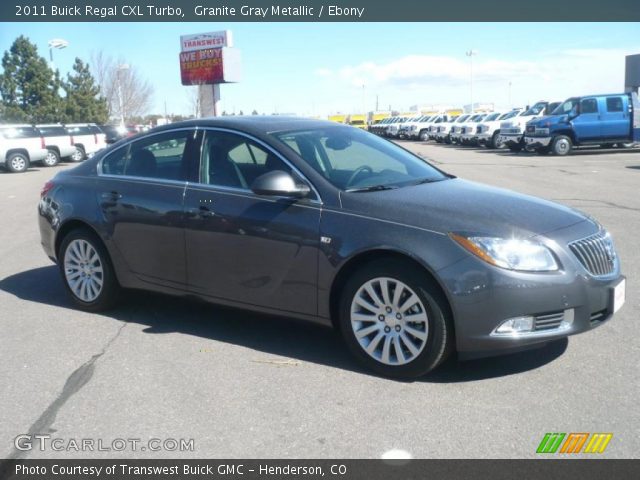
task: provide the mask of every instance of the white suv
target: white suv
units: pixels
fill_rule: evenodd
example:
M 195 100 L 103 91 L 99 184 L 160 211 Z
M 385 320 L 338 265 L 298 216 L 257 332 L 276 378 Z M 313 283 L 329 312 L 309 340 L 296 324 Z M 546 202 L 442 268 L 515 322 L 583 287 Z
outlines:
M 478 144 L 491 149 L 497 149 L 503 147 L 499 140 L 500 130 L 500 126 L 502 122 L 516 117 L 525 111 L 523 108 L 517 108 L 505 113 L 496 113 L 489 115 L 477 126 L 476 133 L 476 140 Z
M 509 120 L 502 122 L 500 126 L 500 134 L 498 138 L 499 143 L 503 144 L 513 152 L 520 152 L 524 147 L 524 135 L 526 124 L 531 120 L 538 117 L 550 114 L 561 102 L 557 102 L 539 101 L 520 115 Z
M 107 146 L 106 140 L 106 136 L 96 124 L 67 124 L 65 126 L 68 133 L 72 136 L 75 149 L 74 153 L 70 157 L 72 161 L 77 162 L 81 161 L 88 157 L 92 156 L 100 150 Z
M 53 166 L 59 163 L 60 159 L 65 159 L 72 156 L 76 152 L 76 148 L 73 142 L 73 138 L 61 124 L 44 124 L 36 126 L 45 140 L 45 146 L 48 151 L 47 157 L 43 162 L 49 166 Z
M 450 134 L 452 133 L 453 128 L 466 121 L 471 115 L 469 114 L 463 114 L 447 122 L 441 123 L 437 129 L 434 135 L 436 142 L 441 143 L 445 143 L 450 144 L 451 142 Z
M 454 126 L 451 130 L 450 136 L 452 143 L 461 144 L 466 143 L 466 139 L 463 143 L 463 136 L 467 137 L 471 132 L 475 132 L 476 124 L 483 120 L 487 115 L 486 113 L 475 113 L 464 121 L 459 124 L 454 125 Z
M 44 139 L 36 128 L 30 125 L 0 125 L 0 166 L 3 166 L 11 172 L 16 173 L 20 173 L 26 171 L 32 162 L 43 162 L 46 158 L 48 152 L 45 147 Z

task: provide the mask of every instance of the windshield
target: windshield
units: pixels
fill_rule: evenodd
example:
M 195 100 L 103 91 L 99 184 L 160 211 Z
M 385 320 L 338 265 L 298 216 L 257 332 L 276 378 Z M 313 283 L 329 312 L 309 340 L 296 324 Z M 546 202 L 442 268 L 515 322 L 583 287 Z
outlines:
M 574 107 L 578 104 L 579 100 L 578 98 L 570 98 L 558 106 L 551 114 L 557 115 L 561 115 L 568 114 L 574 109 Z
M 271 134 L 297 153 L 299 157 L 336 187 L 344 191 L 364 189 L 371 187 L 394 188 L 419 183 L 444 180 L 448 177 L 421 159 L 396 145 L 364 131 L 338 126 L 318 129 Z
M 478 114 L 480 115 L 475 115 L 470 119 L 469 120 L 470 123 L 476 123 L 482 120 L 485 116 L 485 114 Z
M 498 119 L 501 115 L 500 113 L 491 113 L 493 114 L 489 114 L 484 120 L 486 121 L 490 121 Z
M 523 113 L 523 116 L 532 116 L 540 114 L 545 108 L 547 104 L 546 102 L 538 102 Z
M 461 116 L 456 119 L 455 123 L 461 123 L 467 120 L 470 116 L 469 114 L 466 114 Z
M 516 117 L 520 112 L 520 110 L 515 110 L 510 112 L 509 112 L 501 117 L 501 118 L 499 119 L 504 120 Z

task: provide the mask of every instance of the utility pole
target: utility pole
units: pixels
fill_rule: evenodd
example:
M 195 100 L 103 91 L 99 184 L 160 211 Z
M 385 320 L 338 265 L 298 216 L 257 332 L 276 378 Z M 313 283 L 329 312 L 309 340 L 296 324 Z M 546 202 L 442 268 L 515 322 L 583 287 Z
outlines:
M 470 113 L 473 114 L 474 112 L 473 89 L 473 56 L 475 56 L 479 53 L 475 50 L 472 49 L 468 51 L 467 50 L 466 54 L 470 59 L 470 97 L 471 102 L 470 107 Z

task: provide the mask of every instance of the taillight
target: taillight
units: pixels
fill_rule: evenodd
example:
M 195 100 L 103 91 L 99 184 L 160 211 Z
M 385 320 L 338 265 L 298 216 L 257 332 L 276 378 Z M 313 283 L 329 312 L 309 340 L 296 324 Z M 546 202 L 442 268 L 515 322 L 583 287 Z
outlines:
M 44 185 L 40 193 L 40 197 L 43 198 L 49 191 L 53 189 L 55 185 L 53 181 L 49 180 Z
M 44 137 L 41 136 L 40 138 L 41 140 L 41 148 L 44 149 L 46 148 L 45 140 Z

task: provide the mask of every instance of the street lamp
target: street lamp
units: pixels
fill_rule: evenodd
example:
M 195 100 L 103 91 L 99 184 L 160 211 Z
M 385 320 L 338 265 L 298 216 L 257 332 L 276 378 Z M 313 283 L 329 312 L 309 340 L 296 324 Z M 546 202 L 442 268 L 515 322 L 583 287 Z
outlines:
M 125 122 L 124 107 L 124 103 L 123 99 L 120 72 L 126 70 L 130 68 L 128 64 L 119 64 L 116 69 L 118 92 L 119 108 L 121 119 L 121 128 L 124 129 Z
M 63 39 L 57 38 L 58 39 L 53 39 L 48 41 L 49 50 L 50 56 L 50 61 L 52 68 L 53 66 L 53 49 L 58 49 L 60 50 L 65 48 L 69 46 L 69 42 Z
M 470 111 L 472 115 L 474 113 L 473 94 L 473 56 L 475 56 L 479 53 L 475 50 L 472 49 L 468 51 L 467 50 L 466 54 L 470 59 L 470 94 L 471 98 Z

